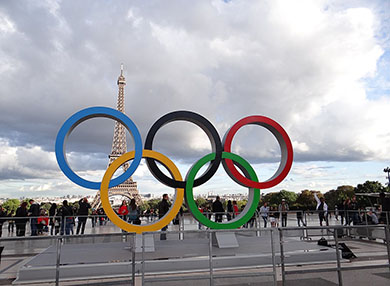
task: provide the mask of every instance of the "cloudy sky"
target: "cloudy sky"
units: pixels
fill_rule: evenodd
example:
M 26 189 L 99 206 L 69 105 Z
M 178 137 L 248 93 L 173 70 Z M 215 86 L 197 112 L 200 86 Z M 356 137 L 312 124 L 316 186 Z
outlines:
M 121 63 L 125 65 L 126 87 L 126 113 L 137 125 L 144 140 L 151 125 L 164 114 L 176 110 L 191 110 L 208 118 L 216 127 L 221 137 L 239 119 L 249 115 L 265 115 L 280 123 L 290 135 L 295 154 L 293 167 L 287 178 L 271 191 L 283 189 L 294 191 L 309 189 L 326 191 L 344 184 L 355 185 L 371 179 L 386 183 L 384 168 L 390 165 L 390 1 L 274 1 L 202 1 L 15 1 L 0 2 L 0 197 L 12 197 L 95 193 L 72 184 L 60 171 L 54 156 L 55 137 L 63 122 L 76 111 L 91 106 L 116 107 L 117 89 L 116 83 Z M 72 168 L 82 177 L 100 181 L 106 169 L 112 141 L 114 121 L 107 119 L 92 119 L 80 125 L 71 135 L 67 147 L 68 159 Z M 154 146 L 177 164 L 184 176 L 195 161 L 212 151 L 207 136 L 191 123 L 175 122 L 163 127 L 157 134 Z M 277 142 L 270 132 L 259 126 L 246 126 L 239 131 L 233 142 L 233 151 L 247 159 L 256 170 L 261 180 L 269 179 L 278 167 L 280 152 Z M 195 192 L 244 193 L 245 189 L 232 182 L 222 169 L 206 184 Z M 143 163 L 134 175 L 141 192 L 159 194 L 168 190 L 151 176 Z M 128 149 L 134 148 L 130 137 Z

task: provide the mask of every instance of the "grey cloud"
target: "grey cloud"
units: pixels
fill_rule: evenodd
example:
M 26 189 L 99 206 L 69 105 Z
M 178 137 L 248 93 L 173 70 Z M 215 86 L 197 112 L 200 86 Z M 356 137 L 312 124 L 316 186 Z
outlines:
M 0 58 L 12 64 L 0 75 L 0 137 L 5 138 L 14 146 L 36 145 L 52 153 L 57 131 L 66 118 L 80 109 L 89 106 L 116 106 L 116 79 L 121 61 L 125 63 L 126 86 L 126 113 L 135 121 L 144 139 L 152 123 L 166 113 L 179 109 L 193 110 L 207 117 L 217 127 L 221 137 L 232 123 L 245 116 L 255 114 L 269 116 L 285 127 L 293 141 L 303 142 L 309 147 L 305 152 L 297 149 L 295 159 L 299 161 L 327 160 L 344 161 L 365 160 L 382 156 L 380 149 L 363 140 L 362 136 L 379 136 L 377 131 L 368 131 L 372 125 L 378 128 L 377 119 L 364 116 L 368 113 L 364 99 L 357 97 L 358 106 L 350 107 L 350 101 L 331 96 L 339 77 L 345 76 L 347 90 L 365 76 L 360 65 L 355 69 L 347 66 L 354 63 L 353 55 L 362 56 L 372 67 L 381 53 L 374 34 L 358 39 L 366 45 L 356 47 L 356 51 L 348 50 L 349 45 L 354 45 L 359 32 L 351 23 L 343 8 L 325 5 L 316 10 L 324 20 L 318 28 L 306 34 L 299 34 L 291 23 L 275 16 L 281 9 L 272 1 L 219 1 L 195 1 L 189 6 L 187 1 L 163 2 L 145 1 L 134 4 L 126 1 L 115 2 L 77 1 L 50 2 L 46 6 L 39 2 L 9 1 L 0 3 L 0 15 L 7 17 L 15 26 L 16 31 L 1 34 Z M 78 127 L 69 140 L 67 150 L 79 155 L 72 162 L 77 170 L 105 168 L 105 155 L 110 152 L 114 124 L 108 120 L 92 120 Z M 191 128 L 176 129 L 173 122 L 172 128 L 162 129 L 156 141 L 156 149 L 188 164 L 206 153 L 209 149 L 195 148 L 190 144 L 200 136 Z M 272 136 L 261 131 L 244 131 L 234 145 L 244 157 L 257 163 L 277 161 L 280 151 Z M 369 103 L 374 111 L 383 116 L 374 106 L 381 104 L 374 101 Z M 361 88 L 346 93 L 365 91 Z M 378 7 L 369 7 L 375 14 Z

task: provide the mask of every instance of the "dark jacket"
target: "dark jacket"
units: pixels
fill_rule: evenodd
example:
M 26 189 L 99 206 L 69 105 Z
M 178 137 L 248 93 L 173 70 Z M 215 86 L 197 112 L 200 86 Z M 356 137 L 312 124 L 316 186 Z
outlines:
M 6 214 L 8 213 L 2 210 L 0 210 L 0 225 L 1 225 L 5 222 L 8 215 Z
M 217 213 L 221 213 L 224 212 L 224 209 L 222 204 L 221 201 L 217 200 L 212 204 L 212 211 Z
M 24 218 L 22 219 L 15 219 L 15 223 L 18 224 L 26 223 L 29 220 L 26 217 L 28 216 L 28 212 L 26 208 L 18 207 L 15 214 L 15 217 L 20 218 Z
M 28 211 L 29 214 L 30 212 L 30 216 L 36 217 L 40 216 L 40 206 L 37 204 L 35 203 L 31 205 Z
M 79 202 L 78 216 L 79 215 L 84 215 L 84 216 L 88 215 L 88 211 L 91 207 L 91 206 L 88 202 L 84 202 L 82 198 Z
M 158 208 L 159 212 L 159 218 L 163 217 L 169 210 L 170 206 L 167 200 L 163 199 L 159 204 Z
M 63 218 L 66 217 L 70 217 L 74 215 L 73 210 L 71 206 L 62 206 L 59 211 L 59 213 Z

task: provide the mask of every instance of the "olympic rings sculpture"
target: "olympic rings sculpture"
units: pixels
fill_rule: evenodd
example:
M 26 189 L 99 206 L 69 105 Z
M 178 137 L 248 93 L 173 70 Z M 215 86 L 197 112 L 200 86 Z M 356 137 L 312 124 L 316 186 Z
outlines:
M 207 227 L 215 229 L 234 229 L 241 226 L 251 219 L 256 210 L 260 197 L 260 189 L 270 188 L 280 183 L 287 175 L 291 168 L 293 160 L 293 150 L 290 138 L 283 128 L 278 123 L 267 117 L 261 116 L 249 116 L 238 121 L 228 130 L 222 142 L 215 127 L 204 117 L 191 111 L 174 111 L 163 116 L 154 123 L 147 134 L 143 150 L 140 133 L 132 120 L 120 111 L 106 107 L 90 107 L 77 112 L 67 119 L 58 132 L 55 145 L 55 153 L 59 167 L 68 178 L 79 186 L 91 189 L 100 189 L 100 194 L 102 205 L 107 215 L 113 223 L 123 230 L 138 233 L 160 230 L 172 221 L 180 209 L 184 199 L 189 210 L 195 219 Z M 87 180 L 80 177 L 69 167 L 65 150 L 67 139 L 73 130 L 81 123 L 89 119 L 97 117 L 110 118 L 120 122 L 129 132 L 134 140 L 135 150 L 124 154 L 118 158 L 107 168 L 101 183 Z M 158 221 L 145 225 L 135 225 L 127 223 L 118 216 L 111 207 L 109 200 L 109 188 L 119 185 L 131 176 L 136 170 L 142 158 L 146 159 L 147 166 L 154 177 L 167 186 L 175 188 L 175 199 L 169 211 Z M 207 134 L 212 146 L 212 152 L 200 159 L 191 167 L 184 180 L 175 164 L 168 158 L 162 154 L 153 150 L 153 140 L 158 130 L 165 125 L 174 121 L 185 121 L 193 123 L 198 126 Z M 221 162 L 229 177 L 237 183 L 249 189 L 248 201 L 243 211 L 233 219 L 227 222 L 218 223 L 210 220 L 199 211 L 193 196 L 193 187 L 200 186 L 209 180 L 216 172 Z M 273 176 L 264 182 L 259 182 L 256 173 L 248 162 L 237 154 L 231 153 L 231 147 L 234 136 L 241 127 L 251 124 L 259 125 L 267 129 L 276 137 L 281 149 L 281 161 L 279 167 Z M 132 160 L 128 170 L 116 178 L 111 179 L 117 169 L 124 163 Z M 169 172 L 172 178 L 165 175 L 157 166 L 156 161 L 163 165 Z M 207 162 L 211 162 L 205 172 L 195 179 L 198 172 Z

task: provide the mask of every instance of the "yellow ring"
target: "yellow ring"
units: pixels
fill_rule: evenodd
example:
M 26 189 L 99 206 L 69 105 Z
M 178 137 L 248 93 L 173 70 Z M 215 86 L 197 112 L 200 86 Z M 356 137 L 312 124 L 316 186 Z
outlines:
M 143 226 L 130 224 L 123 220 L 115 213 L 110 204 L 108 193 L 109 183 L 116 170 L 124 163 L 134 158 L 135 150 L 124 154 L 115 160 L 107 169 L 102 180 L 100 191 L 101 202 L 106 214 L 113 223 L 124 231 L 133 232 L 140 234 L 143 232 L 150 232 L 160 230 L 171 222 L 179 211 L 182 205 L 184 196 L 184 188 L 176 188 L 174 202 L 169 211 L 159 220 L 151 224 L 145 225 Z M 167 157 L 162 154 L 152 150 L 143 150 L 142 157 L 145 158 L 151 158 L 157 160 L 166 167 L 174 179 L 178 181 L 182 181 L 182 177 L 176 165 Z

